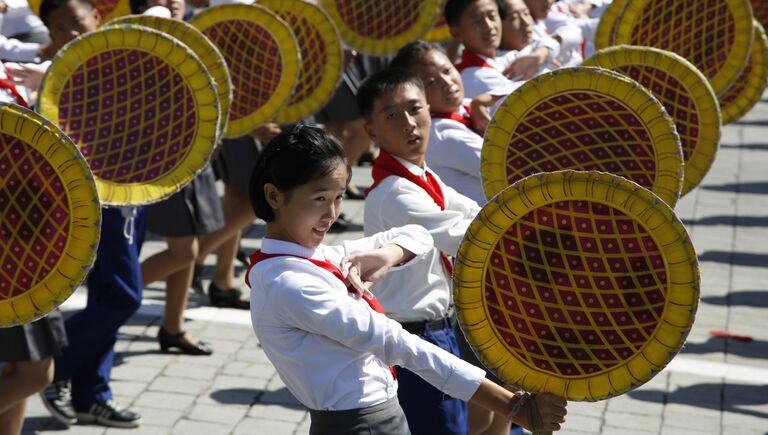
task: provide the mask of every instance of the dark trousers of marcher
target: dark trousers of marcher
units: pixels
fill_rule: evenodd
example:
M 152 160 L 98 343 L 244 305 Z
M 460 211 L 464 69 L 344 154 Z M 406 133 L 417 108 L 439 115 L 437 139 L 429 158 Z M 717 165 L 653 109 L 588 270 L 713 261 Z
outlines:
M 440 391 L 411 371 L 398 366 L 397 370 L 398 382 L 398 396 L 399 402 L 405 413 L 411 433 L 415 435 L 432 435 L 436 434 L 467 435 L 468 427 L 467 407 L 466 402 L 452 397 Z M 444 327 L 437 330 L 426 329 L 416 334 L 425 340 L 457 356 L 460 355 L 455 333 L 448 320 L 444 318 Z
M 140 265 L 138 257 L 145 229 L 146 215 L 145 210 L 139 207 L 135 218 L 132 244 L 124 234 L 126 218 L 120 208 L 102 208 L 101 234 L 96 260 L 87 278 L 88 296 L 86 307 L 65 321 L 69 345 L 55 362 L 55 381 L 71 379 L 73 404 L 77 411 L 87 410 L 93 403 L 106 401 L 112 398 L 109 382 L 114 359 L 114 349 L 118 331 L 140 307 L 142 295 L 142 282 Z

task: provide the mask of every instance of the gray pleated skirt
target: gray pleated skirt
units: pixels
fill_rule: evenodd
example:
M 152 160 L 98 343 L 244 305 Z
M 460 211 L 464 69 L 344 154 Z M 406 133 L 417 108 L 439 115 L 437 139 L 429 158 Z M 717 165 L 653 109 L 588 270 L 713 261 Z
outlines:
M 311 425 L 309 435 L 411 435 L 404 412 L 400 406 L 398 399 L 395 397 L 387 401 L 370 407 L 340 411 L 320 411 L 310 410 Z

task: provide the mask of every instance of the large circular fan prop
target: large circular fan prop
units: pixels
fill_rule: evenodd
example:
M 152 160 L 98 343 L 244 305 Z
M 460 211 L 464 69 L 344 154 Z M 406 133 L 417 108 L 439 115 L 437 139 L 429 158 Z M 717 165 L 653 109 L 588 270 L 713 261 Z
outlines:
M 616 45 L 649 46 L 673 52 L 685 58 L 695 65 L 709 80 L 716 94 L 721 94 L 732 84 L 746 64 L 751 49 L 752 37 L 752 15 L 749 0 L 713 0 L 709 1 L 691 0 L 633 0 L 627 2 L 619 19 L 616 32 Z
M 424 37 L 432 28 L 434 22 L 439 13 L 440 0 L 401 0 L 379 1 L 355 0 L 320 0 L 320 5 L 327 11 L 339 30 L 342 38 L 347 44 L 358 51 L 374 55 L 382 55 L 395 53 L 400 48 L 408 43 Z
M 724 125 L 738 120 L 751 110 L 760 100 L 766 88 L 766 82 L 768 78 L 768 40 L 763 26 L 755 21 L 754 40 L 752 46 L 752 51 L 747 65 L 736 80 L 719 98 Z
M 316 5 L 303 1 L 287 2 L 280 0 L 262 0 L 258 2 L 283 19 L 291 29 L 297 40 L 301 61 L 298 82 L 285 107 L 278 112 L 275 119 L 278 123 L 287 124 L 299 121 L 310 116 L 323 108 L 333 95 L 342 73 L 342 50 L 340 38 L 335 26 L 325 11 Z
M 699 273 L 696 255 L 681 221 L 674 215 L 673 210 L 650 191 L 622 177 L 596 172 L 563 171 L 530 176 L 512 185 L 487 203 L 469 228 L 457 254 L 454 297 L 462 330 L 482 362 L 504 381 L 530 391 L 546 392 L 577 401 L 596 401 L 620 395 L 647 382 L 665 367 L 681 348 L 693 324 L 699 296 Z
M 496 113 L 486 132 L 481 158 L 481 172 L 485 194 L 490 198 L 524 177 L 541 172 L 551 172 L 565 169 L 602 171 L 622 176 L 651 190 L 673 208 L 679 197 L 683 175 L 681 146 L 673 122 L 657 99 L 631 79 L 612 71 L 600 68 L 584 67 L 564 69 L 541 75 L 527 82 L 507 97 Z
M 215 87 L 203 64 L 190 49 L 164 33 L 140 26 L 117 25 L 80 36 L 65 46 L 54 59 L 43 80 L 39 100 L 40 113 L 63 130 L 78 146 L 93 173 L 102 204 L 116 206 L 134 206 L 158 201 L 176 192 L 193 178 L 207 163 L 213 151 L 220 112 Z
M 291 96 L 298 80 L 300 58 L 296 39 L 287 24 L 275 14 L 262 6 L 241 4 L 226 4 L 205 9 L 188 22 L 203 32 L 221 51 L 229 68 L 234 90 L 228 125 L 225 137 L 234 138 L 246 135 L 273 118 Z
M 232 83 L 224 57 L 215 45 L 197 29 L 188 23 L 178 20 L 146 15 L 130 15 L 113 20 L 107 25 L 132 24 L 147 27 L 163 32 L 183 43 L 195 53 L 213 79 L 216 89 L 221 114 L 219 118 L 218 131 L 221 136 L 226 129 L 232 97 Z
M 596 50 L 600 50 L 615 45 L 616 29 L 619 19 L 624 7 L 628 0 L 614 0 L 608 4 L 601 17 L 595 33 L 595 41 L 594 41 Z
M 0 327 L 8 327 L 33 321 L 47 314 L 66 300 L 84 279 L 94 260 L 100 232 L 100 207 L 95 183 L 85 160 L 73 142 L 54 125 L 35 113 L 15 105 L 0 104 L 0 224 Z
M 651 92 L 662 104 L 675 123 L 676 130 L 681 140 L 684 162 L 684 177 L 681 195 L 685 195 L 700 183 L 712 165 L 718 148 L 721 124 L 718 101 L 706 77 L 685 59 L 671 52 L 648 47 L 616 46 L 600 51 L 584 62 L 583 66 L 593 66 L 605 68 L 618 72 L 638 82 Z
M 440 0 L 439 5 L 438 14 L 429 32 L 424 37 L 425 40 L 432 42 L 441 42 L 450 40 L 452 37 L 444 15 L 444 9 L 446 0 Z
M 768 2 L 761 0 L 751 0 L 751 4 L 753 11 L 753 16 L 764 28 L 768 27 Z

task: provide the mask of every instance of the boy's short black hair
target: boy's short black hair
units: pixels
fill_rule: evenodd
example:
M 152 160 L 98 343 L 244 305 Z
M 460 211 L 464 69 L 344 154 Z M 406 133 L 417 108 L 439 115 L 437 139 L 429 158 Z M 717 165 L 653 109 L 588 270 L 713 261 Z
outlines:
M 50 28 L 50 24 L 48 20 L 51 14 L 55 11 L 61 7 L 73 2 L 82 3 L 80 4 L 86 5 L 92 9 L 94 7 L 91 0 L 43 0 L 40 5 L 39 12 L 39 16 L 41 20 L 46 27 Z
M 348 172 L 348 182 L 351 175 L 351 170 L 343 148 L 334 136 L 320 128 L 300 125 L 273 138 L 267 145 L 258 159 L 251 178 L 249 189 L 251 204 L 256 216 L 267 222 L 272 222 L 275 218 L 274 211 L 267 201 L 264 192 L 264 184 L 269 183 L 274 185 L 282 192 L 289 194 L 292 189 L 332 172 L 340 162 L 346 165 Z
M 448 0 L 445 5 L 444 10 L 444 14 L 445 20 L 449 27 L 454 27 L 458 25 L 462 14 L 466 8 L 477 0 Z M 501 20 L 505 20 L 506 16 L 503 0 L 495 0 L 498 7 L 498 12 Z
M 402 47 L 392 59 L 389 64 L 390 69 L 391 68 L 411 69 L 415 63 L 420 62 L 423 57 L 428 53 L 434 51 L 438 51 L 446 55 L 446 53 L 442 46 L 438 44 L 421 40 L 416 40 Z
M 363 83 L 358 90 L 357 99 L 358 106 L 364 118 L 369 118 L 373 110 L 375 100 L 384 94 L 398 87 L 406 85 L 412 85 L 417 87 L 424 96 L 424 87 L 422 82 L 418 76 L 411 71 L 400 68 L 388 68 L 369 76 Z

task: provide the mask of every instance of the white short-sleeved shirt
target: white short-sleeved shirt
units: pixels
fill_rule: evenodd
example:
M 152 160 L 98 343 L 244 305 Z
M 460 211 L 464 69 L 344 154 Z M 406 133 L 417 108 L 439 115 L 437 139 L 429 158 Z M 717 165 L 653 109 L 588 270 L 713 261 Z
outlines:
M 516 58 L 516 53 L 512 53 L 507 56 L 492 58 L 470 52 L 466 49 L 462 54 L 462 63 L 469 60 L 472 56 L 477 56 L 485 62 L 485 66 L 470 66 L 462 68 L 460 63 L 456 65 L 459 70 L 465 93 L 465 97 L 471 99 L 481 94 L 488 93 L 495 96 L 507 95 L 519 87 L 523 82 L 510 80 L 503 73 L 510 62 Z
M 426 171 L 432 172 L 442 189 L 445 203 L 443 211 L 422 188 L 407 180 L 396 176 L 389 176 L 368 193 L 365 203 L 364 218 L 364 231 L 367 236 L 392 228 L 410 224 L 417 224 L 427 229 L 433 237 L 435 247 L 422 257 L 409 263 L 409 267 L 391 272 L 377 284 L 374 293 L 390 317 L 402 322 L 438 319 L 447 315 L 452 304 L 451 279 L 446 274 L 440 252 L 455 255 L 469 225 L 480 209 L 476 202 L 460 194 L 446 184 L 426 166 L 422 168 L 404 160 L 394 157 L 408 170 L 416 176 L 423 177 Z
M 389 273 L 410 269 L 432 250 L 432 238 L 423 228 L 413 225 L 395 229 L 363 239 L 343 242 L 340 246 L 320 246 L 313 250 L 293 243 L 264 238 L 261 251 L 268 254 L 286 254 L 299 257 L 279 257 L 266 259 L 254 265 L 248 275 L 251 290 L 251 314 L 253 327 L 261 346 L 286 386 L 303 405 L 316 410 L 345 410 L 373 406 L 395 397 L 397 393 L 397 383 L 391 375 L 389 365 L 400 365 L 416 373 L 432 385 L 453 397 L 469 400 L 481 383 L 486 372 L 404 330 L 399 323 L 371 309 L 366 302 L 351 295 L 342 281 L 327 271 L 300 257 L 329 261 L 337 265 L 344 256 L 376 248 L 388 243 L 395 243 L 418 255 L 411 262 L 393 269 Z
M 460 122 L 447 118 L 439 118 L 433 117 L 432 121 L 428 147 L 425 158 L 428 165 L 440 177 L 443 182 L 461 194 L 473 200 L 479 204 L 484 204 L 486 200 L 483 190 L 480 170 L 481 152 L 484 138 Z M 462 115 L 469 115 L 462 105 L 459 110 Z

